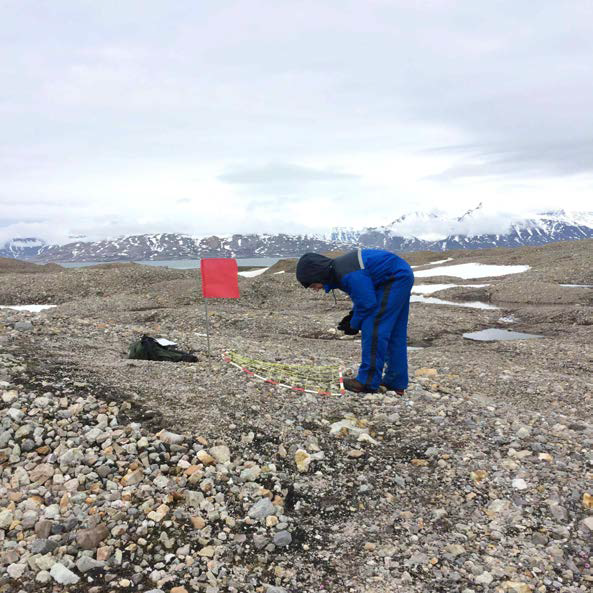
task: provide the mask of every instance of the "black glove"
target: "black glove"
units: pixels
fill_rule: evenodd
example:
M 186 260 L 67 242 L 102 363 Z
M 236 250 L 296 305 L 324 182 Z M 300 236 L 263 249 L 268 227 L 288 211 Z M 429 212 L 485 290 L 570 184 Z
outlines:
M 337 327 L 338 330 L 343 331 L 347 335 L 355 335 L 359 333 L 359 330 L 353 328 L 349 325 L 353 315 L 353 311 L 351 310 L 348 315 L 345 316 L 340 322 Z

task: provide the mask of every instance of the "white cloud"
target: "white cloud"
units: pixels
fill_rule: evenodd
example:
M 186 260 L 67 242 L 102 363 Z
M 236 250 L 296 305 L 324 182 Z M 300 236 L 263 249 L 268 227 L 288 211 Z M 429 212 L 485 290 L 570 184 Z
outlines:
M 3 7 L 4 34 L 0 50 L 0 120 L 4 143 L 0 151 L 0 239 L 23 233 L 52 237 L 85 234 L 95 237 L 117 233 L 177 231 L 201 234 L 252 231 L 316 230 L 332 226 L 384 225 L 407 211 L 438 209 L 457 213 L 482 201 L 493 208 L 495 224 L 503 226 L 508 211 L 558 208 L 588 210 L 593 182 L 593 84 L 589 63 L 593 48 L 593 6 L 576 0 L 534 6 L 507 0 L 493 4 L 442 1 L 426 3 L 338 0 L 323 3 L 256 0 L 161 3 L 153 0 L 118 3 L 108 0 L 98 3 L 9 4 Z

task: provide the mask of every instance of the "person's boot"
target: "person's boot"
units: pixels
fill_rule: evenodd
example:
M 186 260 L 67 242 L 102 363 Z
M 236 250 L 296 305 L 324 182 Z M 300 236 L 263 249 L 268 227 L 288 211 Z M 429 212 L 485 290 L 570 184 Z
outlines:
M 386 384 L 382 383 L 380 386 L 381 391 L 384 392 L 390 391 L 394 391 L 397 395 L 402 396 L 404 395 L 405 391 L 404 389 L 396 389 Z
M 343 383 L 345 389 L 352 392 L 357 393 L 375 393 L 378 391 L 376 390 L 369 389 L 357 380 L 353 378 L 344 378 Z

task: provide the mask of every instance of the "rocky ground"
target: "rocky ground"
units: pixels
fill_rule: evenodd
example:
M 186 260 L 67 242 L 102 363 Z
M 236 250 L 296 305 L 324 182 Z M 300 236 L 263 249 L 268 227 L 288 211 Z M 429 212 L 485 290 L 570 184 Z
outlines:
M 500 309 L 484 310 L 414 302 L 410 322 L 410 360 L 413 382 L 405 395 L 330 396 L 303 395 L 251 379 L 221 359 L 225 349 L 263 360 L 312 365 L 334 363 L 355 370 L 361 348 L 358 339 L 345 339 L 333 328 L 350 307 L 346 298 L 312 294 L 295 284 L 291 262 L 283 262 L 257 278 L 241 278 L 241 300 L 211 302 L 212 356 L 207 354 L 204 316 L 194 272 L 131 265 L 2 274 L 0 305 L 52 303 L 60 306 L 37 314 L 0 308 L 0 591 L 144 592 L 377 593 L 416 592 L 579 592 L 593 589 L 593 345 L 593 290 L 559 284 L 593 284 L 593 241 L 583 241 L 536 248 L 443 254 L 409 254 L 414 266 L 453 256 L 451 264 L 471 262 L 532 265 L 528 273 L 465 282 L 441 276 L 417 280 L 424 283 L 490 284 L 484 288 L 452 288 L 433 295 L 446 300 L 486 300 Z M 127 347 L 143 333 L 166 337 L 199 356 L 196 364 L 127 360 Z M 469 342 L 461 334 L 490 326 L 544 335 L 538 340 L 490 343 Z

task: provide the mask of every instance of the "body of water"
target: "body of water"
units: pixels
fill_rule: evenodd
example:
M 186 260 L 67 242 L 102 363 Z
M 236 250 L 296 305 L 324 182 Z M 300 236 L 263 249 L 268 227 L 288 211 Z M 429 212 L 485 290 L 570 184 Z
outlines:
M 475 332 L 465 333 L 462 336 L 467 339 L 478 341 L 496 341 L 519 340 L 543 338 L 543 336 L 541 335 L 525 333 L 496 328 L 490 328 Z
M 195 269 L 200 267 L 200 259 L 194 259 L 170 260 L 164 260 L 156 261 L 152 260 L 148 261 L 135 261 L 134 263 L 151 266 L 162 267 L 166 267 L 176 269 Z M 237 258 L 238 267 L 269 267 L 276 263 L 281 258 Z M 129 263 L 127 262 L 67 262 L 58 264 L 67 268 L 73 268 L 84 267 L 112 263 Z

